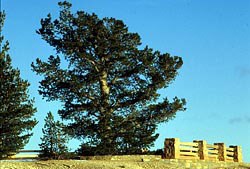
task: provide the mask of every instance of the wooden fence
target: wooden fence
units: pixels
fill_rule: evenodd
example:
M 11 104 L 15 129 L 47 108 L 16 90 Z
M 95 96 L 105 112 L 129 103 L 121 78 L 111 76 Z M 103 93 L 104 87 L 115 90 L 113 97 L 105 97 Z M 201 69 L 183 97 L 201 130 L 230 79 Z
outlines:
M 9 157 L 11 159 L 34 159 L 38 158 L 39 154 L 41 151 L 39 150 L 20 150 L 18 153 Z
M 226 147 L 225 143 L 214 143 L 213 145 L 209 144 L 204 140 L 196 140 L 192 142 L 181 142 L 179 138 L 166 138 L 164 144 L 164 158 L 169 159 L 188 159 L 216 161 L 237 162 L 242 162 L 242 151 L 240 146 L 232 146 Z

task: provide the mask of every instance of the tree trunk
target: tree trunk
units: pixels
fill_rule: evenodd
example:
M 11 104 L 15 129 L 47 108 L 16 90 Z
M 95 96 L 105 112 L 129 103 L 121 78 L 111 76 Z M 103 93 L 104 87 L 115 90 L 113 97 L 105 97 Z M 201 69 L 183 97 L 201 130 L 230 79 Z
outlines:
M 101 130 L 100 131 L 101 141 L 103 146 L 103 151 L 109 154 L 112 153 L 112 143 L 113 137 L 112 139 L 112 134 L 111 129 L 112 131 L 111 121 L 112 115 L 112 111 L 110 108 L 110 103 L 109 99 L 110 91 L 110 86 L 109 88 L 107 77 L 108 75 L 106 71 L 102 71 L 100 75 L 100 85 L 101 97 L 101 101 L 100 101 L 102 106 L 101 111 L 100 121 L 99 122 Z

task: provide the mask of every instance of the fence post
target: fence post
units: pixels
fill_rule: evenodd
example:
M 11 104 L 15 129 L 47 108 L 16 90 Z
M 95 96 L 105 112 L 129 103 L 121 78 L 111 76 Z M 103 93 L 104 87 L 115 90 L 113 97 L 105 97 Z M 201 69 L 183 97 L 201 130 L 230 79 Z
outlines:
M 215 143 L 213 144 L 218 146 L 218 157 L 219 161 L 226 161 L 226 154 L 227 156 L 226 151 L 226 145 L 223 143 Z
M 242 150 L 240 146 L 229 146 L 230 148 L 234 148 L 234 156 L 233 159 L 234 157 L 234 162 L 243 162 L 242 154 Z
M 198 155 L 201 161 L 202 160 L 208 160 L 208 156 L 207 143 L 205 140 L 194 140 L 193 142 L 199 143 L 198 144 Z
M 165 138 L 164 147 L 164 154 L 165 158 L 170 159 L 178 159 L 180 156 L 180 139 L 178 138 L 167 138 L 166 140 Z

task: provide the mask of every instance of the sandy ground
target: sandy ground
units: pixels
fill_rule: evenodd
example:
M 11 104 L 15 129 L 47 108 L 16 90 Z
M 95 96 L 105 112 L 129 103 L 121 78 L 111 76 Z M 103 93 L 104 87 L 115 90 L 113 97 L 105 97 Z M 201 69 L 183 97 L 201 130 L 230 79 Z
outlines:
M 85 161 L 76 161 L 70 160 L 68 161 L 48 161 L 28 162 L 2 162 L 0 168 L 3 169 L 69 169 L 67 168 L 74 169 L 120 169 L 124 168 L 129 169 L 152 169 L 150 168 L 160 169 L 167 168 L 165 169 L 171 168 L 175 168 L 173 167 L 166 167 L 166 164 L 157 162 L 137 162 L 117 161 L 103 161 L 99 160 L 97 161 L 93 160 Z
M 91 160 L 61 160 L 59 161 L 53 160 L 49 161 L 41 161 L 27 162 L 5 161 L 0 161 L 0 169 L 183 169 L 187 168 L 208 169 L 217 169 L 227 168 L 230 169 L 250 169 L 250 165 L 248 164 L 240 164 L 237 166 L 222 167 L 214 166 L 205 166 L 207 167 L 201 166 L 186 166 L 186 164 L 174 163 L 172 163 L 168 161 L 152 161 L 144 162 L 122 161 L 113 161 Z

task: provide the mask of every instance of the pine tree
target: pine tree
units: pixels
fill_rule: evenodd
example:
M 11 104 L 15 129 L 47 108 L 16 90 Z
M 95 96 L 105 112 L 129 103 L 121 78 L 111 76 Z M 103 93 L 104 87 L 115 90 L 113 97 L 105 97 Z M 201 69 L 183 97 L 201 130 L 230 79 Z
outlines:
M 0 35 L 0 45 L 1 43 L 0 52 L 0 159 L 8 156 L 14 154 L 24 147 L 27 143 L 32 133 L 30 132 L 36 124 L 38 122 L 34 119 L 31 118 L 37 110 L 33 107 L 34 101 L 33 99 L 29 99 L 28 90 L 29 85 L 28 81 L 21 79 L 19 70 L 12 67 L 11 62 L 11 58 L 8 53 L 9 45 L 8 41 L 4 43 L 4 37 Z M 3 25 L 5 17 L 5 13 L 1 12 L 0 15 L 0 32 L 2 32 Z
M 67 143 L 68 139 L 67 134 L 63 131 L 64 126 L 61 122 L 57 121 L 54 120 L 54 117 L 51 112 L 49 112 L 46 117 L 45 120 L 45 124 L 43 130 L 42 128 L 43 136 L 41 139 L 42 143 L 40 144 L 39 145 L 42 151 L 41 156 L 42 157 L 46 157 L 56 159 L 60 157 L 62 155 L 66 153 L 68 149 L 67 148 L 65 144 Z
M 179 99 L 175 97 L 172 102 L 165 97 L 161 103 L 158 99 L 160 96 L 158 91 L 169 86 L 178 74 L 178 69 L 182 66 L 183 62 L 181 57 L 155 51 L 147 46 L 142 48 L 139 34 L 128 32 L 128 27 L 120 20 L 112 18 L 105 18 L 101 19 L 95 14 L 89 14 L 83 11 L 77 11 L 75 14 L 71 13 L 71 4 L 66 1 L 58 3 L 61 9 L 60 14 L 58 19 L 52 20 L 50 13 L 46 18 L 41 20 L 41 27 L 37 32 L 45 41 L 55 48 L 57 56 L 50 55 L 47 62 L 37 59 L 36 63 L 32 63 L 33 70 L 38 74 L 45 76 L 41 83 L 39 93 L 50 101 L 59 100 L 65 105 L 59 112 L 62 118 L 71 121 L 67 127 L 73 130 L 69 133 L 74 137 L 83 140 L 83 147 L 95 148 L 96 154 L 121 154 L 136 153 L 142 148 L 149 148 L 158 137 L 156 131 L 158 124 L 166 122 L 174 117 L 177 111 L 184 111 L 185 99 Z

